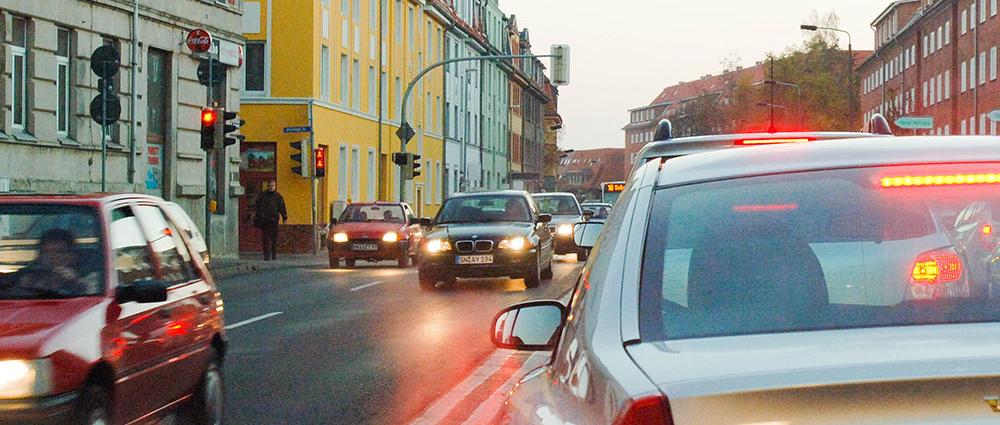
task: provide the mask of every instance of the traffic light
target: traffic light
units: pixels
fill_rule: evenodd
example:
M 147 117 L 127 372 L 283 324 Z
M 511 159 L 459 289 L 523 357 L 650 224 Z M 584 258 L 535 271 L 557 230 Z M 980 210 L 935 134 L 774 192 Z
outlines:
M 237 113 L 222 110 L 222 119 L 221 123 L 222 129 L 219 136 L 223 138 L 222 146 L 227 147 L 235 144 L 238 142 L 242 143 L 245 139 L 245 136 L 240 134 L 229 134 L 236 132 L 245 124 L 245 120 L 239 119 Z M 232 123 L 229 122 L 235 120 L 237 120 Z
M 314 150 L 314 163 L 315 177 L 320 178 L 325 177 L 326 163 L 326 150 L 323 148 L 318 148 Z
M 308 159 L 309 145 L 308 141 L 297 141 L 295 142 L 291 142 L 291 146 L 295 153 L 293 153 L 290 157 L 296 165 L 292 167 L 292 172 L 303 177 L 310 177 L 309 163 Z
M 552 45 L 551 48 L 552 62 L 551 60 L 552 76 L 551 81 L 553 85 L 560 86 L 564 86 L 569 85 L 570 79 L 570 46 L 566 45 Z
M 410 166 L 409 164 L 410 172 L 410 179 L 415 178 L 421 176 L 421 164 L 420 160 L 422 155 L 409 154 L 409 158 Z
M 407 157 L 406 153 L 401 153 L 397 152 L 392 154 L 392 162 L 397 165 L 402 166 L 406 165 Z
M 207 107 L 203 107 L 200 114 L 201 130 L 201 148 L 206 151 L 215 149 L 216 145 L 216 134 L 218 118 L 217 111 L 213 108 Z

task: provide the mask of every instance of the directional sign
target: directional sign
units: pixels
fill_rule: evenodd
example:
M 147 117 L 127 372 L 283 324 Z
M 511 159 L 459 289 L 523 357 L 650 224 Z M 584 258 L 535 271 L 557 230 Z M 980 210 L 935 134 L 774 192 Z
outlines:
M 933 117 L 922 117 L 912 116 L 910 117 L 903 117 L 896 119 L 895 124 L 899 127 L 905 129 L 933 129 L 934 125 L 934 121 Z
M 996 122 L 1000 122 L 1000 109 L 992 111 L 988 114 L 988 118 L 993 121 Z
M 295 127 L 286 127 L 282 130 L 287 134 L 292 133 L 301 133 L 310 132 L 312 131 L 311 126 L 299 126 Z
M 396 134 L 400 139 L 404 145 L 410 141 L 415 135 L 413 128 L 407 123 L 405 121 L 396 133 Z

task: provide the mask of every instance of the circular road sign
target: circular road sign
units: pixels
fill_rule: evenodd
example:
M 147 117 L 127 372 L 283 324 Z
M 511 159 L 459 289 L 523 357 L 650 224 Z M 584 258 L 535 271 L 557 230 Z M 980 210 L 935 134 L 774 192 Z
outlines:
M 192 52 L 201 53 L 208 52 L 213 44 L 212 36 L 207 30 L 201 29 L 195 29 L 190 31 L 187 37 L 186 42 L 187 45 Z
M 119 98 L 116 96 L 108 96 L 106 105 L 102 106 L 103 96 L 99 95 L 94 98 L 90 104 L 90 113 L 93 120 L 97 123 L 103 125 L 107 125 L 115 123 L 120 119 L 121 111 L 121 104 Z M 101 113 L 104 112 L 106 107 L 106 113 Z
M 91 68 L 94 73 L 100 77 L 107 79 L 113 77 L 118 71 L 120 67 L 120 53 L 113 47 L 109 45 L 105 45 L 98 48 L 92 53 L 91 60 Z

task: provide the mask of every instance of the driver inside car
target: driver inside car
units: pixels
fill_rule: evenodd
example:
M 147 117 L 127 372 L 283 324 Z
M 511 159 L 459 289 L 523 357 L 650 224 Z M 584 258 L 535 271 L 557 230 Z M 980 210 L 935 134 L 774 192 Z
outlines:
M 42 234 L 37 245 L 37 258 L 22 269 L 10 276 L 6 286 L 10 286 L 65 296 L 79 296 L 91 292 L 91 286 L 83 280 L 76 269 L 79 254 L 75 236 L 70 231 L 62 229 L 51 229 Z

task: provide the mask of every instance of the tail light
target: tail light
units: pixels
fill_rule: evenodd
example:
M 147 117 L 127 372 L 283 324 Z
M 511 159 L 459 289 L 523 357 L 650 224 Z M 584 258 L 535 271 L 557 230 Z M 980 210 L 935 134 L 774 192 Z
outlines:
M 964 272 L 964 266 L 957 252 L 952 247 L 924 253 L 918 256 L 913 265 L 910 278 L 910 290 L 914 299 L 931 299 L 938 298 L 947 293 L 953 292 L 953 290 L 947 291 L 943 288 L 945 284 L 959 282 Z
M 816 140 L 813 138 L 802 137 L 800 138 L 771 138 L 749 139 L 742 139 L 736 140 L 734 144 L 740 146 L 764 145 L 779 144 L 807 143 Z
M 673 421 L 667 397 L 661 395 L 643 397 L 630 401 L 624 413 L 615 421 L 615 425 L 673 425 Z

